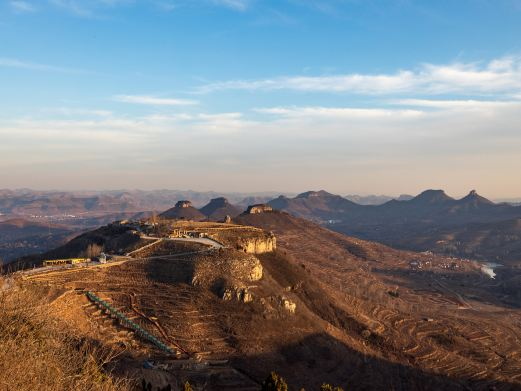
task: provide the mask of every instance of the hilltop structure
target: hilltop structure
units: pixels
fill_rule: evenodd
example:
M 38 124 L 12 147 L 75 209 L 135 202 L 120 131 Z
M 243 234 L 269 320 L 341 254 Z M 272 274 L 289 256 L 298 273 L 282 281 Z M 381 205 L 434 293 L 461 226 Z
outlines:
M 178 201 L 175 206 L 177 208 L 188 208 L 192 207 L 192 205 L 191 201 L 187 200 L 180 200 L 182 201 Z
M 273 211 L 273 208 L 270 206 L 266 204 L 258 204 L 254 205 L 250 205 L 247 209 L 245 213 L 246 214 L 257 214 L 262 213 L 269 212 Z

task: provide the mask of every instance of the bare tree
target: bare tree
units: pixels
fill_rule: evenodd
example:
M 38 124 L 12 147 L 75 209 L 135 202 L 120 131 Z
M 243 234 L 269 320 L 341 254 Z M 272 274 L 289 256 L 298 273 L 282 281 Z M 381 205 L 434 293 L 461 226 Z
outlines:
M 97 244 L 93 243 L 91 244 L 89 244 L 86 250 L 86 258 L 93 258 L 99 256 L 103 250 L 103 247 Z

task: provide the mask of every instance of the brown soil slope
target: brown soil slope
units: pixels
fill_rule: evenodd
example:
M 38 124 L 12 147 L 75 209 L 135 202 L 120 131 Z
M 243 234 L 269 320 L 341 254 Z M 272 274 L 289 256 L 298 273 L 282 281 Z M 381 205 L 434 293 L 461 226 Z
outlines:
M 474 390 L 513 390 L 521 388 L 521 315 L 519 309 L 507 306 L 494 289 L 495 281 L 484 277 L 473 264 L 459 260 L 394 250 L 381 245 L 347 237 L 285 214 L 273 212 L 239 217 L 238 221 L 276 232 L 279 245 L 277 252 L 256 256 L 229 249 L 192 253 L 183 249 L 182 254 L 136 259 L 113 265 L 34 276 L 26 282 L 46 287 L 58 313 L 77 324 L 78 332 L 120 351 L 115 372 L 154 380 L 154 386 L 175 385 L 189 378 L 197 390 L 258 390 L 260 381 L 272 370 L 282 373 L 292 389 L 317 389 L 324 381 L 352 390 Z M 85 298 L 85 290 L 93 291 L 127 316 L 157 336 L 184 358 L 200 359 L 193 369 L 172 370 L 180 361 L 163 353 L 105 315 Z M 143 369 L 143 360 L 151 360 L 167 365 L 162 369 Z M 264 273 L 259 280 L 259 259 Z
M 337 307 L 367 327 L 377 342 L 365 345 L 361 351 L 365 356 L 417 369 L 423 373 L 438 374 L 454 380 L 461 385 L 445 387 L 485 389 L 492 386 L 502 389 L 521 389 L 521 333 L 518 326 L 521 320 L 521 311 L 511 303 L 511 298 L 505 295 L 504 283 L 484 277 L 471 263 L 456 259 L 394 250 L 382 245 L 344 236 L 284 213 L 275 212 L 256 215 L 240 216 L 239 222 L 273 231 L 277 235 L 278 248 L 316 277 Z M 400 369 L 388 376 L 388 389 L 411 389 L 404 381 L 403 368 L 398 365 Z M 345 333 L 351 337 L 354 331 L 342 326 Z M 519 275 L 511 280 L 519 283 Z M 373 375 L 372 380 L 376 382 L 379 375 Z M 324 303 L 319 303 L 317 307 L 324 308 Z M 330 319 L 335 326 L 335 319 Z

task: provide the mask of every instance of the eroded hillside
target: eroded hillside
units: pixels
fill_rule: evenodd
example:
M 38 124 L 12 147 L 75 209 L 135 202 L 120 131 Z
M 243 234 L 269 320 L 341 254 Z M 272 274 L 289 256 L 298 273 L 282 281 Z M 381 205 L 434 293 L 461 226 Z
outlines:
M 116 375 L 139 380 L 144 378 L 156 386 L 173 385 L 175 390 L 187 379 L 197 390 L 259 390 L 261 381 L 274 369 L 283 375 L 292 389 L 317 389 L 325 381 L 352 390 L 460 390 L 519 389 L 521 382 L 521 337 L 518 327 L 521 321 L 519 308 L 509 304 L 496 281 L 484 276 L 476 264 L 461 259 L 399 251 L 377 244 L 347 237 L 284 213 L 268 212 L 253 215 L 241 215 L 236 221 L 249 227 L 203 223 L 186 223 L 180 228 L 198 234 L 204 232 L 222 244 L 211 247 L 204 245 L 206 238 L 164 240 L 142 252 L 111 263 L 25 276 L 24 283 L 43 289 L 60 317 L 74 326 L 80 335 L 93 339 L 119 353 L 110 366 Z M 253 238 L 277 237 L 277 250 L 255 255 L 236 245 L 249 236 Z M 127 323 L 115 320 L 117 312 L 159 339 L 176 354 L 164 352 L 137 333 Z M 115 311 L 112 316 L 87 297 L 86 292 L 92 292 Z

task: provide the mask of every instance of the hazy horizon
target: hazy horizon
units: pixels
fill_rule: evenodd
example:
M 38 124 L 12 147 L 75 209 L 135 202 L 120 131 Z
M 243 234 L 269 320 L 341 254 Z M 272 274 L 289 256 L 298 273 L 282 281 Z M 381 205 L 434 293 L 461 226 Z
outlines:
M 295 191 L 285 191 L 269 190 L 253 191 L 202 189 L 162 188 L 125 188 L 103 189 L 68 189 L 52 188 L 42 189 L 25 187 L 19 188 L 0 188 L 0 191 L 4 190 L 13 191 L 30 191 L 48 193 L 58 192 L 77 193 L 93 193 L 126 192 L 142 191 L 145 192 L 158 192 L 162 191 L 177 192 L 213 193 L 224 196 L 229 195 L 252 196 L 271 196 L 275 197 L 281 195 L 292 197 L 310 191 L 324 191 L 344 197 L 352 196 L 369 197 L 388 197 L 397 198 L 401 196 L 416 196 L 427 190 L 442 190 L 449 196 L 455 199 L 463 198 L 472 191 L 476 191 L 480 195 L 493 201 L 498 202 L 521 202 L 521 196 L 515 197 L 493 197 L 483 193 L 475 189 L 471 189 L 464 193 L 457 194 L 449 192 L 444 189 L 436 188 L 426 188 L 416 192 L 403 192 L 396 194 L 378 192 L 374 193 L 335 192 L 328 189 L 316 188 L 308 188 Z
M 521 5 L 513 0 L 451 2 L 304 0 L 264 1 L 247 0 L 149 1 L 127 0 L 63 1 L 6 0 L 0 6 L 0 107 L 0 187 L 53 189 L 190 188 L 253 193 L 270 189 L 293 193 L 320 188 L 336 194 L 416 194 L 430 188 L 444 189 L 449 195 L 463 196 L 473 189 L 490 199 L 521 198 L 521 157 Z

